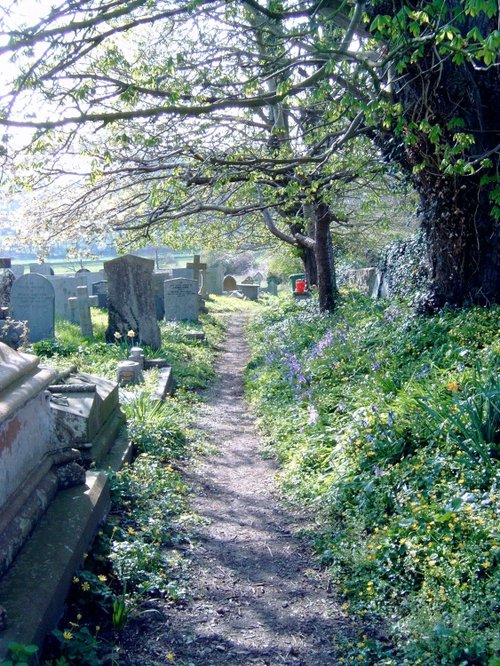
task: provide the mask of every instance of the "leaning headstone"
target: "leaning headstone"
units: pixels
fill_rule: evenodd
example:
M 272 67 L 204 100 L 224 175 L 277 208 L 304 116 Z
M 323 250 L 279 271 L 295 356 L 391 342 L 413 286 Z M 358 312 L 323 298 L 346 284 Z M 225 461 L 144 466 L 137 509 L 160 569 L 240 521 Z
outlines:
M 29 342 L 34 342 L 54 337 L 55 329 L 54 288 L 48 279 L 37 273 L 29 273 L 16 279 L 12 286 L 11 295 L 11 315 L 14 320 L 27 322 Z
M 227 275 L 224 277 L 223 284 L 223 290 L 226 292 L 231 292 L 237 290 L 237 282 L 235 278 L 231 275 Z
M 198 320 L 199 307 L 198 284 L 196 280 L 189 280 L 180 278 L 170 280 L 166 280 L 164 284 L 164 299 L 165 315 L 164 315 L 166 321 L 190 320 Z
M 108 294 L 107 281 L 101 280 L 92 284 L 92 295 L 97 296 L 98 302 L 97 307 L 106 308 L 108 307 Z
M 93 330 L 90 309 L 90 303 L 88 293 L 88 288 L 85 286 L 79 286 L 77 289 L 77 299 L 78 311 L 82 336 L 89 337 L 93 337 Z
M 111 342 L 115 341 L 115 333 L 119 333 L 125 340 L 130 337 L 130 331 L 134 332 L 134 340 L 157 349 L 161 346 L 160 330 L 156 318 L 156 311 L 152 283 L 152 277 L 155 261 L 131 255 L 126 255 L 104 263 L 104 269 L 107 277 L 108 287 L 108 327 L 106 331 L 106 341 Z
M 30 273 L 37 273 L 46 276 L 54 276 L 54 271 L 51 265 L 46 263 L 40 264 L 34 263 L 36 264 L 30 264 L 29 267 Z

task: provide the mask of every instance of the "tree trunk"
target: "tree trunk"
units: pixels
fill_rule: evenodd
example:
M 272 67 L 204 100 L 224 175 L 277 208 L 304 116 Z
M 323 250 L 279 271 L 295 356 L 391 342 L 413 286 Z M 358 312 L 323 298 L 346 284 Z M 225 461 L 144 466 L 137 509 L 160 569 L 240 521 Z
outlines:
M 422 206 L 422 224 L 426 235 L 429 261 L 431 266 L 431 289 L 420 308 L 426 312 L 433 312 L 447 304 L 458 306 L 470 304 L 489 305 L 498 301 L 500 293 L 499 226 L 491 214 L 491 206 L 486 193 L 482 192 L 478 177 L 443 178 L 421 176 L 416 184 L 421 194 Z
M 336 306 L 337 298 L 337 291 L 333 256 L 332 241 L 330 231 L 330 224 L 332 220 L 329 208 L 324 204 L 320 203 L 315 206 L 315 241 L 314 251 L 317 269 L 317 284 L 319 296 L 319 302 L 320 310 L 324 312 L 333 312 Z
M 446 304 L 460 307 L 472 303 L 486 305 L 500 301 L 499 225 L 493 214 L 489 195 L 497 184 L 493 181 L 500 170 L 498 139 L 500 132 L 500 72 L 498 67 L 480 67 L 466 60 L 459 64 L 453 62 L 451 55 L 443 55 L 432 44 L 424 47 L 421 57 L 406 68 L 405 72 L 392 83 L 394 100 L 402 104 L 404 122 L 403 133 L 411 140 L 403 141 L 400 134 L 380 134 L 379 145 L 390 161 L 398 161 L 408 174 L 421 198 L 421 218 L 426 237 L 431 268 L 431 290 L 422 306 L 425 311 L 432 312 Z M 487 18 L 485 14 L 463 16 L 463 3 L 459 0 L 447 0 L 443 4 L 443 25 L 447 20 L 465 36 L 473 28 L 478 28 L 485 36 L 495 30 L 497 17 Z M 451 146 L 460 135 L 468 136 L 473 142 L 455 161 L 460 158 L 478 168 L 482 157 L 487 158 L 491 164 L 470 175 L 453 174 L 445 175 L 442 161 L 446 156 L 445 145 Z M 402 3 L 376 4 L 377 14 L 392 14 L 400 8 Z M 432 141 L 422 124 L 440 128 L 439 141 Z M 481 177 L 490 175 L 490 183 L 487 177 L 481 186 Z M 453 160 L 449 160 L 449 168 L 453 168 Z M 425 4 L 416 2 L 416 9 Z

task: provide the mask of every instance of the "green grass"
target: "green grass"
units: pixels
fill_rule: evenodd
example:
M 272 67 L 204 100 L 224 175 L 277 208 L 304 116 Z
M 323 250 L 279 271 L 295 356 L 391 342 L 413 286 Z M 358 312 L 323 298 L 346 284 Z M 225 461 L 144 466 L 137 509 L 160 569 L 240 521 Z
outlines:
M 498 504 L 498 463 L 500 439 L 499 308 L 451 310 L 427 319 L 416 316 L 403 305 L 373 302 L 351 291 L 333 316 L 321 315 L 314 303 L 297 304 L 285 298 L 278 307 L 264 311 L 251 327 L 253 358 L 248 370 L 248 394 L 254 405 L 268 450 L 281 461 L 280 485 L 294 498 L 310 505 L 317 515 L 318 529 L 309 535 L 322 562 L 329 567 L 345 599 L 344 612 L 375 620 L 384 627 L 388 639 L 361 638 L 346 650 L 345 663 L 396 666 L 419 664 L 458 666 L 498 664 L 498 540 L 496 508 Z

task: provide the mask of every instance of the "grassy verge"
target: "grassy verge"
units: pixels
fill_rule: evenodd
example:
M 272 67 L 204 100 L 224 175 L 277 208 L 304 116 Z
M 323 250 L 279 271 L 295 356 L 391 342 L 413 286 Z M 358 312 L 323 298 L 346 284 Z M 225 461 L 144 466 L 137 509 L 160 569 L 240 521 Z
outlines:
M 333 316 L 320 315 L 314 303 L 293 303 L 290 299 L 262 313 L 250 327 L 253 360 L 248 369 L 247 386 L 269 449 L 282 462 L 281 485 L 292 497 L 311 505 L 318 515 L 318 531 L 310 536 L 321 559 L 329 567 L 345 599 L 345 613 L 368 617 L 382 630 L 345 647 L 345 663 L 394 666 L 410 665 L 499 666 L 498 618 L 498 460 L 500 440 L 499 308 L 446 311 L 432 318 L 415 317 L 404 305 L 376 303 L 351 292 Z
M 222 297 L 209 300 L 210 314 L 201 317 L 201 323 L 161 323 L 162 350 L 145 349 L 146 357 L 164 357 L 173 366 L 176 394 L 161 404 L 150 401 L 150 395 L 154 390 L 157 376 L 154 370 L 147 372 L 145 384 L 122 397 L 122 407 L 126 413 L 128 434 L 137 454 L 133 463 L 111 477 L 112 508 L 106 524 L 99 533 L 80 571 L 75 573 L 64 619 L 48 643 L 43 662 L 46 666 L 94 666 L 120 662 L 120 634 L 131 617 L 155 612 L 151 604 L 157 598 L 182 599 L 188 587 L 187 561 L 184 555 L 196 517 L 189 508 L 189 490 L 183 481 L 182 467 L 199 447 L 199 437 L 192 429 L 193 412 L 199 397 L 195 390 L 206 386 L 214 379 L 214 362 L 225 333 L 225 315 L 232 311 L 253 306 L 248 303 Z M 63 321 L 57 322 L 55 339 L 34 344 L 30 350 L 39 355 L 44 362 L 60 369 L 76 364 L 79 370 L 114 379 L 117 361 L 128 357 L 129 346 L 123 343 L 107 344 L 103 340 L 108 317 L 104 311 L 93 310 L 94 337 L 82 338 L 78 327 Z M 185 332 L 202 327 L 206 335 L 206 342 L 186 339 Z

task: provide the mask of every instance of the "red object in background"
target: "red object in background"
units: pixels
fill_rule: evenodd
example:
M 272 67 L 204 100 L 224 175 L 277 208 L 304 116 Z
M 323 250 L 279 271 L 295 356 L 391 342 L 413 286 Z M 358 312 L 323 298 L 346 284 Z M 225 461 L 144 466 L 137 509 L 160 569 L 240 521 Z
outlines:
M 307 287 L 307 283 L 305 279 L 298 279 L 295 284 L 295 288 L 297 293 L 305 293 Z

